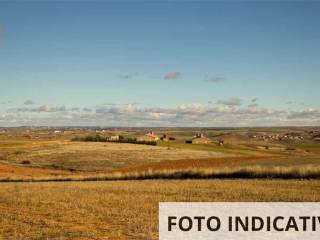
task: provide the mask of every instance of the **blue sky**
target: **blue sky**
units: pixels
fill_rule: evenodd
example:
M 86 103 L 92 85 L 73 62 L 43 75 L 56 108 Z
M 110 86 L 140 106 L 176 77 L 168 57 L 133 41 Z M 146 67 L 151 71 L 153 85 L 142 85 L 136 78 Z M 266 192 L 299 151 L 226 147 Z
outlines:
M 285 2 L 252 2 L 214 1 L 197 2 L 171 1 L 135 1 L 55 2 L 1 1 L 0 8 L 1 46 L 0 51 L 0 126 L 27 125 L 114 125 L 187 126 L 272 125 L 319 125 L 320 85 L 319 77 L 320 69 L 320 2 L 299 1 Z

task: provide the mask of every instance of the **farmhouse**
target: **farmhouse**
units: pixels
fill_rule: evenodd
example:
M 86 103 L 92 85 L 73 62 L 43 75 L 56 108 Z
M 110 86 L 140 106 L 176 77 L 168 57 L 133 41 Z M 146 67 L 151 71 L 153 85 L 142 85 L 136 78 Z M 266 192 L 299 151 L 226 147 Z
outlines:
M 197 144 L 208 144 L 212 143 L 212 140 L 211 139 L 206 137 L 201 133 L 200 134 L 196 134 L 191 140 L 187 140 L 186 143 Z
M 155 132 L 150 132 L 148 133 L 143 136 L 137 138 L 137 141 L 148 141 L 152 142 L 160 140 L 159 139 L 159 137 L 158 136 L 153 133 Z
M 119 135 L 111 135 L 113 136 L 109 136 L 107 139 L 110 141 L 119 141 L 120 138 Z
M 162 141 L 166 141 L 166 142 L 170 140 L 170 139 L 167 134 L 162 134 L 164 135 L 160 137 L 161 142 Z

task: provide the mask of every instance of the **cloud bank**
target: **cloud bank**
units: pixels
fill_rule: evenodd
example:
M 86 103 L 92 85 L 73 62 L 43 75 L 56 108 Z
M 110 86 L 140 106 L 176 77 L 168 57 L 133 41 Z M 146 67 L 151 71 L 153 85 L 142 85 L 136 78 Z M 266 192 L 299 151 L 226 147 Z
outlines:
M 128 104 L 120 105 L 118 104 L 93 107 L 75 107 L 57 106 L 57 107 L 45 105 L 37 107 L 26 107 L 10 109 L 6 113 L 0 114 L 0 126 L 42 125 L 55 126 L 59 125 L 72 126 L 130 126 L 134 127 L 145 126 L 169 126 L 173 127 L 192 126 L 206 127 L 251 126 L 320 126 L 320 111 L 316 109 L 310 109 L 298 111 L 280 110 L 274 110 L 263 107 L 256 103 L 252 103 L 247 105 L 243 105 L 242 100 L 235 98 L 230 99 L 220 100 L 215 104 L 201 105 L 203 104 L 182 105 L 174 107 L 140 107 L 134 104 Z

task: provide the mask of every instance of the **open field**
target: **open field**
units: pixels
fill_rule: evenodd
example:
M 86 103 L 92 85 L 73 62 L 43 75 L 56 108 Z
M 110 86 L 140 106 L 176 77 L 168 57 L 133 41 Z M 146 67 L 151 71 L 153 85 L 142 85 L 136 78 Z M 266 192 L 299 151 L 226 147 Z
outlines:
M 190 179 L 232 179 L 236 178 L 241 179 L 320 179 L 320 174 L 319 159 L 303 159 L 303 162 L 299 161 L 302 159 L 291 159 L 287 162 L 283 159 L 277 159 L 277 161 L 268 158 L 264 159 L 250 158 L 244 160 L 240 158 L 219 159 L 191 160 L 178 160 L 178 162 L 170 161 L 161 162 L 157 164 L 148 164 L 134 167 L 130 167 L 102 173 L 91 173 L 87 172 L 83 173 L 51 170 L 46 170 L 39 168 L 31 168 L 16 166 L 11 166 L 7 164 L 0 164 L 0 169 L 2 173 L 0 176 L 0 182 L 66 182 L 74 181 L 78 182 L 91 181 L 137 180 L 154 179 L 175 179 L 179 180 Z M 276 164 L 280 161 L 280 164 Z
M 135 144 L 88 142 L 74 142 L 63 140 L 45 141 L 41 140 L 31 141 L 16 141 L 10 140 L 1 142 L 0 149 L 0 179 L 44 179 L 48 178 L 55 179 L 76 179 L 95 178 L 95 174 L 101 179 L 116 179 L 112 176 L 116 173 L 118 179 L 138 178 L 135 176 L 145 176 L 141 178 L 159 178 L 159 176 L 175 178 L 179 172 L 188 172 L 187 176 L 199 176 L 207 177 L 209 172 L 216 174 L 209 174 L 213 177 L 224 176 L 242 176 L 233 173 L 246 171 L 250 173 L 241 175 L 259 176 L 251 173 L 257 168 L 261 172 L 275 172 L 274 168 L 282 168 L 281 172 L 288 172 L 287 168 L 295 172 L 297 168 L 306 173 L 306 169 L 313 169 L 312 177 L 320 174 L 313 173 L 320 170 L 320 159 L 316 150 L 317 145 L 308 145 L 312 152 L 303 148 L 298 148 L 294 151 L 250 149 L 235 145 L 222 147 L 201 144 L 197 145 L 178 143 L 161 143 L 157 146 L 139 145 Z M 296 174 L 298 178 L 302 176 L 308 177 L 304 174 Z M 276 175 L 282 177 L 278 174 L 268 174 L 268 176 Z M 190 175 L 190 172 L 196 173 Z
M 213 141 L 209 144 L 186 144 L 185 142 L 197 133 L 198 129 L 160 129 L 155 133 L 160 136 L 165 134 L 174 137 L 175 141 L 159 141 L 156 146 L 121 143 L 99 142 L 76 142 L 70 140 L 76 136 L 90 136 L 98 134 L 105 136 L 120 134 L 126 137 L 140 137 L 147 131 L 143 129 L 98 130 L 90 129 L 44 129 L 40 128 L 30 129 L 21 129 L 5 129 L 0 136 L 0 178 L 15 177 L 39 177 L 52 176 L 108 174 L 115 171 L 122 172 L 153 171 L 201 169 L 218 170 L 222 168 L 257 167 L 313 167 L 318 168 L 320 164 L 320 144 L 312 140 L 312 136 L 318 134 L 318 130 L 306 128 L 297 128 L 290 129 L 286 128 L 238 129 L 205 129 L 200 131 Z M 217 145 L 220 140 L 224 142 L 223 146 Z M 284 137 L 291 138 L 281 141 Z
M 319 130 L 306 128 L 221 129 L 201 130 L 212 142 L 208 144 L 188 144 L 185 142 L 200 130 L 197 129 L 158 129 L 157 135 L 167 134 L 174 137 L 174 141 L 158 141 L 156 146 L 137 144 L 102 142 L 84 142 L 70 141 L 75 136 L 96 136 L 97 130 L 91 129 L 23 129 L 6 129 L 0 136 L 0 239 L 125 239 L 157 239 L 158 219 L 158 203 L 162 201 L 320 201 L 320 143 L 312 138 Z M 105 130 L 98 129 L 100 135 L 119 134 L 130 137 L 137 137 L 145 134 L 146 129 L 131 129 Z M 286 136 L 291 139 L 280 140 L 279 137 Z
M 320 240 L 320 0 L 70 0 L 0 0 L 0 240 L 200 240 L 261 240 L 265 237 L 271 240 Z M 160 204 L 165 214 L 158 212 L 160 202 L 185 202 L 185 204 Z M 252 202 L 252 204 L 229 204 L 229 202 Z M 272 202 L 276 204 L 253 204 L 256 202 Z M 210 204 L 189 204 L 191 201 Z
M 106 171 L 139 164 L 154 162 L 158 162 L 162 160 L 195 159 L 215 158 L 229 156 L 234 156 L 237 154 L 226 154 L 221 152 L 211 151 L 200 151 L 189 149 L 170 148 L 164 147 L 129 144 L 105 143 L 92 143 L 61 141 L 23 141 L 19 142 L 9 141 L 1 144 L 0 149 L 2 156 L 2 161 L 10 163 L 19 164 L 25 160 L 31 161 L 29 166 L 39 167 L 49 169 L 88 171 Z
M 301 181 L 289 180 L 158 180 L 147 180 L 141 181 L 96 182 L 80 183 L 1 183 L 0 192 L 0 238 L 7 239 L 116 239 L 157 239 L 158 217 L 158 202 L 163 201 L 320 201 L 320 180 L 307 180 Z

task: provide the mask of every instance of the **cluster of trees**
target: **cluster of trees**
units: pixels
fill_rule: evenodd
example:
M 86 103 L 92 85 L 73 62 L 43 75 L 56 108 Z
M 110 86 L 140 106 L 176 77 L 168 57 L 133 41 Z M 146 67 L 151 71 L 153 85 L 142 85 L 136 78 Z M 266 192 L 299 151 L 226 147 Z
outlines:
M 123 143 L 140 144 L 149 145 L 153 145 L 153 146 L 157 145 L 157 142 L 155 141 L 139 141 L 135 138 L 126 138 L 120 135 L 118 140 L 112 140 L 107 137 L 102 136 L 98 134 L 94 136 L 90 135 L 83 137 L 75 136 L 77 137 L 72 138 L 72 141 L 76 141 L 93 142 L 108 142 Z

